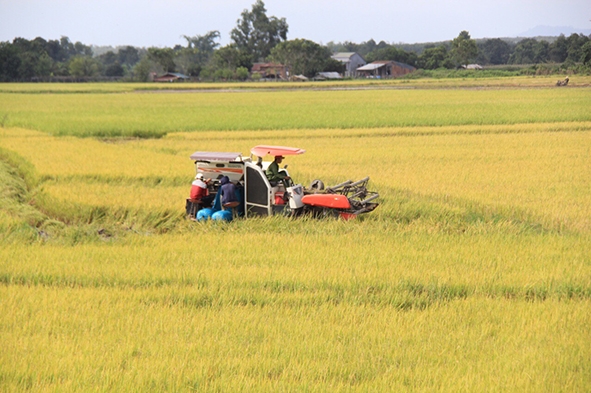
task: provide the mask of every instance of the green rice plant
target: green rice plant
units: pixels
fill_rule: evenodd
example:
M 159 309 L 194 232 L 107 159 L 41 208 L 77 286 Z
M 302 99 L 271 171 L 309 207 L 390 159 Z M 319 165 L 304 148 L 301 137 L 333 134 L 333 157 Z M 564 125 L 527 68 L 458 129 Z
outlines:
M 177 94 L 61 94 L 50 97 L 42 94 L 12 94 L 0 93 L 0 104 L 10 116 L 10 126 L 34 129 L 57 135 L 112 137 L 161 137 L 169 132 L 219 130 L 275 130 L 331 128 L 336 129 L 391 127 L 447 126 L 533 123 L 542 122 L 590 121 L 589 108 L 591 101 L 585 89 L 561 90 L 547 89 L 480 90 L 437 89 L 421 90 L 288 91 L 220 92 Z
M 515 75 L 514 71 L 492 70 L 486 70 L 485 72 L 463 71 L 428 72 L 422 71 L 407 75 L 401 78 L 389 79 L 366 79 L 299 82 L 281 82 L 271 83 L 267 82 L 187 83 L 177 84 L 159 83 L 7 83 L 0 85 L 0 92 L 7 93 L 48 94 L 46 93 L 66 94 L 105 93 L 150 92 L 157 91 L 170 92 L 254 90 L 268 91 L 281 90 L 336 89 L 419 88 L 504 88 L 527 87 L 551 87 L 555 85 L 556 79 L 564 76 L 548 75 Z M 591 79 L 591 75 L 571 75 L 570 87 L 587 87 Z

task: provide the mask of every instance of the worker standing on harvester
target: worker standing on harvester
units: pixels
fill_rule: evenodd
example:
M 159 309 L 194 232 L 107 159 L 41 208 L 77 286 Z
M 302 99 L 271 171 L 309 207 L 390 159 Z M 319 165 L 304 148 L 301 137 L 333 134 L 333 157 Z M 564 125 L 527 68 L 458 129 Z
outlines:
M 275 183 L 281 181 L 287 189 L 291 184 L 291 179 L 285 171 L 279 169 L 279 166 L 284 158 L 283 156 L 275 156 L 274 160 L 268 167 L 266 171 L 266 175 L 268 179 L 271 183 Z

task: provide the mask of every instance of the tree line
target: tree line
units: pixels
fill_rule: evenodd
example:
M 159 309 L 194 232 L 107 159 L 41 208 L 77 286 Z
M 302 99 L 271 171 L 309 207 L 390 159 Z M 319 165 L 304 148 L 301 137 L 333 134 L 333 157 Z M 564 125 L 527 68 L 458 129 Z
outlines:
M 430 70 L 441 68 L 452 69 L 464 64 L 475 63 L 485 66 L 545 64 L 562 64 L 564 68 L 571 68 L 581 63 L 585 68 L 591 65 L 591 37 L 580 34 L 572 34 L 568 37 L 561 35 L 551 40 L 527 38 L 514 42 L 498 38 L 490 39 L 472 40 L 468 32 L 464 31 L 452 41 L 435 44 L 402 44 L 392 45 L 382 41 L 378 43 L 372 40 L 358 44 L 349 42 L 339 43 L 328 42 L 327 46 L 333 51 L 356 52 L 363 56 L 368 62 L 379 60 L 392 60 L 404 62 L 421 69 Z M 456 48 L 462 48 L 461 54 Z
M 560 64 L 559 69 L 590 72 L 591 68 L 591 38 L 582 34 L 562 35 L 552 41 L 527 38 L 515 43 L 498 38 L 481 40 L 473 40 L 467 31 L 463 31 L 451 41 L 434 44 L 392 44 L 382 41 L 376 43 L 373 39 L 360 43 L 347 42 L 322 45 L 306 39 L 287 40 L 288 26 L 286 19 L 268 15 L 263 1 L 257 0 L 249 10 L 245 8 L 230 34 L 232 43 L 219 47 L 220 31 L 211 31 L 203 35 L 183 36 L 187 43 L 169 48 L 139 48 L 127 46 L 95 56 L 92 47 L 78 42 L 72 43 L 68 37 L 62 37 L 58 40 L 46 40 L 40 37 L 31 40 L 16 38 L 11 42 L 0 42 L 0 82 L 23 81 L 124 79 L 131 81 L 147 81 L 151 75 L 175 72 L 203 80 L 241 80 L 258 77 L 249 73 L 255 62 L 277 62 L 288 66 L 292 74 L 301 74 L 311 77 L 322 71 L 344 72 L 344 65 L 331 57 L 334 52 L 357 52 L 368 62 L 379 60 L 391 60 L 405 63 L 422 70 L 453 69 L 471 63 L 494 66 L 530 64 Z

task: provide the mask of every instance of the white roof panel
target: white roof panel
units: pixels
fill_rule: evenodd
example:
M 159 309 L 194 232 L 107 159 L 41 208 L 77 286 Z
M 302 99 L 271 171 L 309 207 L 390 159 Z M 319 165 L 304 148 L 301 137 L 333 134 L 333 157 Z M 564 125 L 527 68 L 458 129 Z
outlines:
M 237 152 L 212 152 L 198 151 L 194 153 L 189 157 L 194 161 L 241 161 L 241 153 Z

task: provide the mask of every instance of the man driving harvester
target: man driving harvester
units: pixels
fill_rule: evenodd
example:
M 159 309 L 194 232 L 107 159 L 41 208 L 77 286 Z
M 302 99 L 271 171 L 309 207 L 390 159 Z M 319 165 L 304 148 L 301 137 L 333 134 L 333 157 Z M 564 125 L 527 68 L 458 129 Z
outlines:
M 269 165 L 266 171 L 266 175 L 270 183 L 274 186 L 280 181 L 284 184 L 285 188 L 290 187 L 292 184 L 291 179 L 284 170 L 279 170 L 279 164 L 281 164 L 284 157 L 280 155 L 274 157 L 274 161 Z

